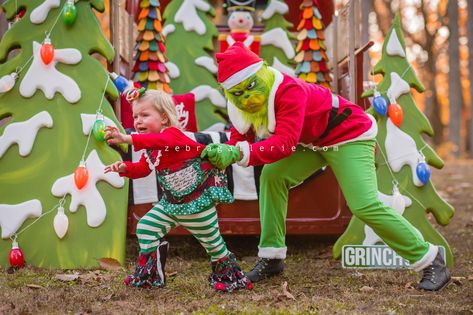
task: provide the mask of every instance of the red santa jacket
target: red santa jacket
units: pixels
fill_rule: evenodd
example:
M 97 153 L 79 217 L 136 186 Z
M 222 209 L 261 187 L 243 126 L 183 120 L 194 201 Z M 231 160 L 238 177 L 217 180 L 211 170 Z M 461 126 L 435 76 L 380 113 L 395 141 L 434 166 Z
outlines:
M 310 84 L 283 74 L 276 70 L 271 68 L 275 75 L 275 82 L 270 92 L 268 103 L 268 130 L 253 131 L 251 125 L 244 120 L 239 109 L 228 101 L 228 113 L 234 126 L 231 131 L 231 137 L 227 144 L 237 145 L 243 153 L 243 157 L 239 164 L 244 166 L 251 165 L 259 165 L 272 163 L 290 155 L 298 144 L 319 147 L 331 146 L 361 139 L 372 139 L 376 136 L 377 126 L 372 116 L 368 115 L 358 106 L 339 96 L 333 95 L 330 90 L 315 84 Z M 332 129 L 322 139 L 321 137 L 327 126 L 333 103 L 338 103 L 339 108 L 338 113 L 350 108 L 351 114 L 340 124 Z M 258 136 L 266 139 L 255 143 L 255 132 Z
M 161 153 L 159 163 L 156 167 L 157 172 L 164 169 L 177 170 L 188 160 L 200 156 L 205 146 L 194 141 L 188 137 L 181 131 L 177 128 L 173 127 L 165 128 L 160 134 L 132 134 L 131 136 L 135 152 L 143 149 L 150 150 L 154 150 L 151 155 L 151 159 L 154 164 L 159 149 Z M 133 163 L 129 161 L 125 162 L 127 168 L 126 172 L 119 174 L 123 176 L 133 179 L 144 177 L 148 175 L 151 171 L 147 160 L 144 153 L 138 162 Z

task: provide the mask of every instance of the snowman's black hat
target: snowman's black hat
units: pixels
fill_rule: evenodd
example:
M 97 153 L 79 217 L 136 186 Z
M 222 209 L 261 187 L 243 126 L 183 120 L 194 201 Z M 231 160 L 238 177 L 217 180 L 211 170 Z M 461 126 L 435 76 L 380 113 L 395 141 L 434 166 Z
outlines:
M 256 1 L 254 0 L 226 0 L 226 2 L 224 5 L 226 9 L 228 12 L 237 11 L 246 11 L 251 12 L 255 11 L 255 7 Z

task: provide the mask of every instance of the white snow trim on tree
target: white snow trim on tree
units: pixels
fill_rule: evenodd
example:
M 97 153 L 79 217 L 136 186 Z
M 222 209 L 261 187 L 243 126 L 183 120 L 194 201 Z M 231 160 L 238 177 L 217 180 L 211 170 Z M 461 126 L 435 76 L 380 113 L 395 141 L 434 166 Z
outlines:
M 286 3 L 276 0 L 270 0 L 270 3 L 269 3 L 261 16 L 263 20 L 266 20 L 271 18 L 275 13 L 280 13 L 278 14 L 285 15 L 289 10 L 288 6 Z
M 79 205 L 83 205 L 85 207 L 87 219 L 87 224 L 91 227 L 99 227 L 105 220 L 107 211 L 105 203 L 100 193 L 97 189 L 96 184 L 99 180 L 105 181 L 114 187 L 119 188 L 124 187 L 124 179 L 120 177 L 117 173 L 110 173 L 104 174 L 105 165 L 101 161 L 95 149 L 89 155 L 86 161 L 86 166 L 89 174 L 89 178 L 86 186 L 79 190 L 74 183 L 74 174 L 67 175 L 56 180 L 51 190 L 52 194 L 57 197 L 61 197 L 67 194 L 71 194 L 71 202 L 69 208 L 70 212 L 77 212 Z
M 169 61 L 165 63 L 167 70 L 168 68 L 168 73 L 171 79 L 175 79 L 179 77 L 180 75 L 180 71 L 177 65 L 176 64 Z
M 295 53 L 294 48 L 286 32 L 281 28 L 275 28 L 266 32 L 261 35 L 261 46 L 272 45 L 281 49 L 285 54 L 288 59 L 291 59 L 295 57 Z
M 89 135 L 92 129 L 97 117 L 96 114 L 85 114 L 83 113 L 79 116 L 81 116 L 82 126 L 84 135 Z M 110 126 L 117 127 L 116 123 L 112 120 L 106 116 L 104 116 L 105 126 Z
M 292 68 L 284 64 L 275 56 L 273 59 L 273 63 L 272 67 L 281 72 L 292 77 L 296 77 L 295 70 Z
M 412 206 L 412 200 L 408 197 L 401 194 L 386 195 L 378 191 L 378 197 L 381 202 L 387 206 L 393 208 L 397 212 L 402 215 L 404 212 L 406 207 Z M 364 230 L 365 234 L 365 238 L 363 241 L 363 245 L 374 245 L 379 242 L 383 242 L 383 240 L 374 232 L 372 228 L 365 224 Z
M 197 11 L 198 9 L 207 13 L 211 8 L 210 4 L 202 0 L 184 0 L 180 7 L 175 15 L 175 22 L 182 23 L 185 30 L 188 31 L 194 31 L 200 35 L 204 35 L 206 32 L 206 27 L 204 23 L 199 16 Z
M 395 29 L 393 29 L 390 35 L 386 48 L 386 53 L 391 56 L 396 56 L 396 55 L 404 58 L 406 55 L 402 46 L 399 40 Z
M 214 105 L 222 108 L 226 108 L 226 101 L 224 97 L 222 96 L 218 90 L 208 85 L 200 85 L 192 90 L 191 93 L 193 93 L 195 96 L 196 103 L 206 98 L 210 98 L 209 99 Z
M 30 21 L 34 24 L 39 24 L 43 23 L 46 19 L 51 9 L 56 8 L 60 6 L 60 0 L 45 0 L 44 2 L 33 10 L 30 15 Z
M 386 127 L 387 129 L 387 133 L 385 143 L 385 149 L 387 161 L 389 166 L 393 172 L 399 172 L 404 165 L 410 166 L 413 182 L 415 186 L 420 187 L 423 185 L 417 176 L 416 171 L 417 164 L 422 157 L 417 149 L 415 141 L 406 133 L 393 124 L 390 119 L 387 119 Z
M 58 71 L 55 67 L 57 63 L 72 64 L 76 64 L 80 62 L 82 58 L 80 51 L 72 48 L 60 49 L 55 49 L 54 59 L 50 64 L 46 65 L 43 62 L 40 55 L 41 44 L 34 41 L 33 44 L 33 52 L 34 57 L 31 65 L 24 77 L 20 85 L 19 91 L 22 96 L 28 98 L 33 96 L 38 88 L 43 91 L 47 99 L 53 99 L 56 92 L 61 93 L 69 103 L 75 103 L 79 101 L 81 97 L 81 92 L 78 85 L 74 80 Z
M 42 208 L 41 203 L 38 199 L 34 199 L 16 205 L 0 204 L 0 226 L 2 231 L 1 235 L 2 239 L 6 239 L 14 235 L 25 221 L 29 218 L 35 218 L 40 217 L 42 213 Z
M 175 25 L 171 24 L 167 24 L 167 25 L 163 27 L 162 34 L 166 37 L 170 34 L 174 32 L 176 28 Z
M 391 72 L 391 82 L 387 92 L 388 97 L 391 97 L 395 99 L 399 98 L 402 95 L 410 92 L 410 87 L 408 83 L 400 77 L 397 73 L 393 72 Z
M 19 153 L 22 156 L 26 156 L 30 154 L 32 150 L 39 129 L 43 127 L 51 128 L 53 125 L 53 121 L 51 115 L 46 111 L 42 111 L 25 121 L 21 122 L 12 123 L 6 126 L 3 134 L 0 138 L 0 158 L 2 158 L 7 149 L 14 143 L 18 143 Z
M 217 66 L 215 63 L 214 59 L 207 56 L 203 56 L 196 58 L 195 61 L 196 64 L 203 67 L 213 74 L 216 74 L 217 72 Z

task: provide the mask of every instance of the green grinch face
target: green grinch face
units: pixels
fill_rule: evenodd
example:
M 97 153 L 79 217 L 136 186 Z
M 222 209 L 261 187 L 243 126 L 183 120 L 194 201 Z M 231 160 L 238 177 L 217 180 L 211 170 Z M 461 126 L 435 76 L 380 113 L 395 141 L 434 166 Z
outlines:
M 255 113 L 261 111 L 267 104 L 270 91 L 274 81 L 274 73 L 264 64 L 263 67 L 255 74 L 251 76 L 237 85 L 225 91 L 226 96 L 236 107 L 245 112 L 250 113 Z

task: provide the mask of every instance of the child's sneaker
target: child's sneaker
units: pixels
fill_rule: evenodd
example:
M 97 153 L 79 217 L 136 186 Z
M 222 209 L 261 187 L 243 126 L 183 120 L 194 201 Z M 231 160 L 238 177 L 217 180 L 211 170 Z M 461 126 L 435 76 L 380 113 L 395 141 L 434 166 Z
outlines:
M 167 241 L 162 241 L 158 246 L 156 250 L 151 253 L 142 253 L 139 257 L 137 266 L 134 274 L 127 276 L 124 281 L 125 285 L 143 288 L 160 287 L 160 288 L 165 286 L 165 266 L 169 244 Z
M 142 253 L 139 255 L 138 262 L 136 266 L 135 271 L 133 274 L 127 276 L 124 280 L 125 285 L 130 286 L 140 287 L 147 288 L 151 287 L 151 285 L 148 280 L 149 280 L 150 270 L 148 270 L 148 262 L 152 257 L 153 253 Z
M 252 283 L 245 275 L 241 269 L 236 261 L 236 256 L 231 252 L 230 255 L 219 260 L 211 263 L 212 268 L 212 272 L 209 276 L 208 280 L 210 285 L 217 291 L 230 292 L 234 290 L 243 289 L 252 289 L 253 287 Z

